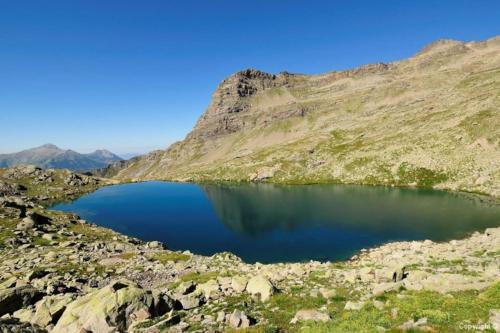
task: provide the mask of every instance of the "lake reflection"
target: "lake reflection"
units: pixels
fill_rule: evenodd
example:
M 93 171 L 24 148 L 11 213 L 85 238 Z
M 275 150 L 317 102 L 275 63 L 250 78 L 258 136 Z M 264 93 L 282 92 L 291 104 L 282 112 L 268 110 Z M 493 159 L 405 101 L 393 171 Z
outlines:
M 258 261 L 263 262 L 346 259 L 361 249 L 396 240 L 415 240 L 430 239 L 438 241 L 462 237 L 474 231 L 500 225 L 500 207 L 486 204 L 475 198 L 438 191 L 414 189 L 399 189 L 380 187 L 334 185 L 280 186 L 266 184 L 204 185 L 157 182 L 147 182 L 107 187 L 85 196 L 70 204 L 57 205 L 54 209 L 73 211 L 97 223 L 146 240 L 161 240 L 173 249 L 189 249 L 194 252 L 208 255 L 223 251 L 232 251 L 248 262 Z

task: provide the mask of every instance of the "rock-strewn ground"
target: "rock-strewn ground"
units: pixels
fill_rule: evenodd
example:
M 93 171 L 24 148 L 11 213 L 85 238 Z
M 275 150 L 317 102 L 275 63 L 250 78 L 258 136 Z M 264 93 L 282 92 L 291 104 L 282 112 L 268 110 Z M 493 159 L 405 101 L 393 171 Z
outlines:
M 428 241 L 392 243 L 366 251 L 346 262 L 313 262 L 263 265 L 245 263 L 229 252 L 207 257 L 185 252 L 168 251 L 160 242 L 144 242 L 92 224 L 70 213 L 51 211 L 44 208 L 45 203 L 79 195 L 106 184 L 105 180 L 58 170 L 41 170 L 30 166 L 0 171 L 0 332 L 180 332 L 184 331 L 211 332 L 242 330 L 249 332 L 363 332 L 421 330 L 437 332 L 451 332 L 478 327 L 493 332 L 500 319 L 500 228 L 489 229 L 465 239 L 442 243 Z

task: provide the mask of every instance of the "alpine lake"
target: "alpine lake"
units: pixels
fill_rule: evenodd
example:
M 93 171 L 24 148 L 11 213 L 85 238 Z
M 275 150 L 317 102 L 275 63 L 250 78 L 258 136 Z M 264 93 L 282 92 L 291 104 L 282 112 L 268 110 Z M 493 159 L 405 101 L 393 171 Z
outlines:
M 188 250 L 194 253 L 208 255 L 228 251 L 240 256 L 244 261 L 251 263 L 299 262 L 311 260 L 346 260 L 361 250 L 394 241 L 426 240 L 443 241 L 462 238 L 474 232 L 500 225 L 500 205 L 492 203 L 475 196 L 427 189 L 399 188 L 347 185 L 284 185 L 262 184 L 199 184 L 152 181 L 103 187 L 72 202 L 55 205 L 51 209 L 74 212 L 91 222 L 146 241 L 159 240 L 173 250 Z

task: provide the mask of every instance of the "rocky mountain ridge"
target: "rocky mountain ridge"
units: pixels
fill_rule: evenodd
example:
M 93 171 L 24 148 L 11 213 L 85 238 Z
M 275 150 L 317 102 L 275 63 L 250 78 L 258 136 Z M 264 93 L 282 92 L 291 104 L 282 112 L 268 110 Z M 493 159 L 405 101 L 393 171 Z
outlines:
M 386 64 L 372 64 L 349 70 L 316 75 L 280 73 L 275 75 L 252 69 L 241 71 L 225 79 L 214 92 L 210 105 L 184 140 L 173 144 L 169 148 L 113 165 L 99 173 L 122 180 L 137 180 L 160 179 L 183 181 L 262 181 L 281 183 L 348 183 L 396 186 L 417 186 L 483 193 L 498 197 L 500 193 L 500 114 L 498 110 L 500 83 L 500 37 L 480 42 L 438 41 L 426 47 L 409 59 Z
M 10 154 L 0 154 L 0 167 L 9 167 L 22 164 L 27 165 L 36 165 L 45 168 L 63 168 L 72 170 L 87 171 L 94 169 L 105 167 L 110 164 L 123 159 L 107 150 L 102 149 L 86 154 L 82 154 L 72 150 L 64 150 L 52 144 L 46 144 L 41 146 Z

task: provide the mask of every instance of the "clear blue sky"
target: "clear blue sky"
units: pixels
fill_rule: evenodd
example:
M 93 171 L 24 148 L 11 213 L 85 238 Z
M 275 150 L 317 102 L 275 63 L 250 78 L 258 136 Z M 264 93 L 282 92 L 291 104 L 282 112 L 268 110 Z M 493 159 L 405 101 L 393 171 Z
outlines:
M 209 103 L 212 92 L 223 78 L 238 70 L 251 67 L 270 72 L 283 71 L 313 73 L 344 69 L 373 62 L 398 60 L 410 56 L 427 44 L 439 38 L 450 38 L 464 40 L 482 40 L 500 34 L 500 1 L 347 1 L 276 1 L 192 0 L 134 1 L 77 0 L 17 1 L 0 0 L 0 152 L 11 152 L 49 142 L 83 152 L 104 147 L 118 153 L 146 151 L 155 148 L 163 148 L 186 135 Z

